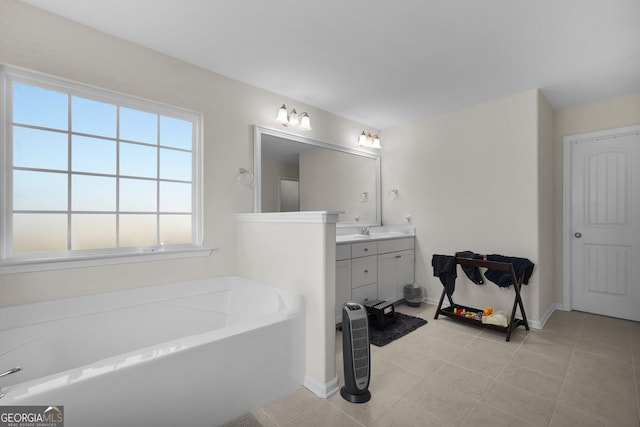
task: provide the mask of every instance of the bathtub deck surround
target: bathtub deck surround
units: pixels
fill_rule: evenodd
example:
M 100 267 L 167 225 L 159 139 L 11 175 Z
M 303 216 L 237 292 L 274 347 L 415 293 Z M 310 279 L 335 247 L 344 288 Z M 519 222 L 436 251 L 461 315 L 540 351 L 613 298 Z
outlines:
M 0 308 L 0 367 L 23 367 L 22 371 L 0 378 L 0 384 L 5 395 L 0 401 L 0 405 L 48 405 L 53 402 L 65 406 L 65 418 L 69 425 L 105 426 L 110 425 L 182 425 L 187 419 L 189 425 L 208 427 L 222 424 L 242 414 L 290 393 L 302 384 L 304 376 L 304 302 L 301 296 L 238 277 L 221 277 L 47 302 Z

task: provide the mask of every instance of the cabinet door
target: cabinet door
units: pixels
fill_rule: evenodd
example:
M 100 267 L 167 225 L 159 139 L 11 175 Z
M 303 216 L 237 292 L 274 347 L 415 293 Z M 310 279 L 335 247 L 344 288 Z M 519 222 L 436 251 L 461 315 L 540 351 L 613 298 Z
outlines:
M 413 250 L 409 250 L 396 253 L 397 269 L 397 280 L 396 297 L 400 298 L 404 298 L 404 285 L 415 283 L 414 260 L 415 255 Z
M 342 306 L 351 299 L 351 259 L 345 260 L 336 262 L 336 276 L 335 307 L 336 323 L 341 323 L 342 319 Z
M 397 301 L 404 298 L 404 285 L 414 283 L 414 259 L 415 255 L 413 250 L 402 251 L 383 254 L 378 256 L 378 295 L 379 299 L 389 301 Z
M 396 253 L 390 253 L 378 256 L 378 296 L 380 300 L 387 300 L 396 299 L 396 294 L 398 285 L 397 282 L 397 266 Z

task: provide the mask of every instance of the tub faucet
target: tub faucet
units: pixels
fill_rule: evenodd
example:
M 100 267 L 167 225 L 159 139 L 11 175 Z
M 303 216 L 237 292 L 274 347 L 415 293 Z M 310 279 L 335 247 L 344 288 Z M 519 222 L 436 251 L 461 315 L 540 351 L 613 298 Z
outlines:
M 16 367 L 2 373 L 0 373 L 0 377 L 3 377 L 11 374 L 16 373 L 22 370 L 22 368 L 20 367 Z M 2 388 L 0 386 L 0 399 L 5 396 L 5 393 L 2 392 Z

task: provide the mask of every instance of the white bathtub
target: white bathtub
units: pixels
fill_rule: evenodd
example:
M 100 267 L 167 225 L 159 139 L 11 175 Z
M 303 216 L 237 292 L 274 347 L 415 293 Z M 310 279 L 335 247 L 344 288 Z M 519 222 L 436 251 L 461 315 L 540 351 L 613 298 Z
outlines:
M 65 426 L 216 426 L 283 396 L 298 388 L 304 382 L 304 302 L 303 297 L 280 291 L 240 277 L 225 277 L 0 309 L 0 373 L 19 365 L 23 371 L 0 378 L 0 386 L 6 395 L 0 399 L 0 405 L 64 405 Z

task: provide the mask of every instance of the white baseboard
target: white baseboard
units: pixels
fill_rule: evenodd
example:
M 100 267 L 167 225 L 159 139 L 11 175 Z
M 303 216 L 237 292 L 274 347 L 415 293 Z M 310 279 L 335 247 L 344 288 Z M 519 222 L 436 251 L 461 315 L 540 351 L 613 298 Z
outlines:
M 545 325 L 555 310 L 562 310 L 563 306 L 559 303 L 555 303 L 550 306 L 545 314 L 540 321 L 529 321 L 530 328 L 531 327 L 535 329 L 543 329 Z
M 423 302 L 428 304 L 437 306 L 439 304 L 439 300 L 438 299 L 434 299 L 426 297 L 424 299 L 423 297 Z
M 304 386 L 309 390 L 321 398 L 328 398 L 339 390 L 339 385 L 337 376 L 328 382 L 324 384 L 318 382 L 312 378 L 305 374 L 304 382 Z

